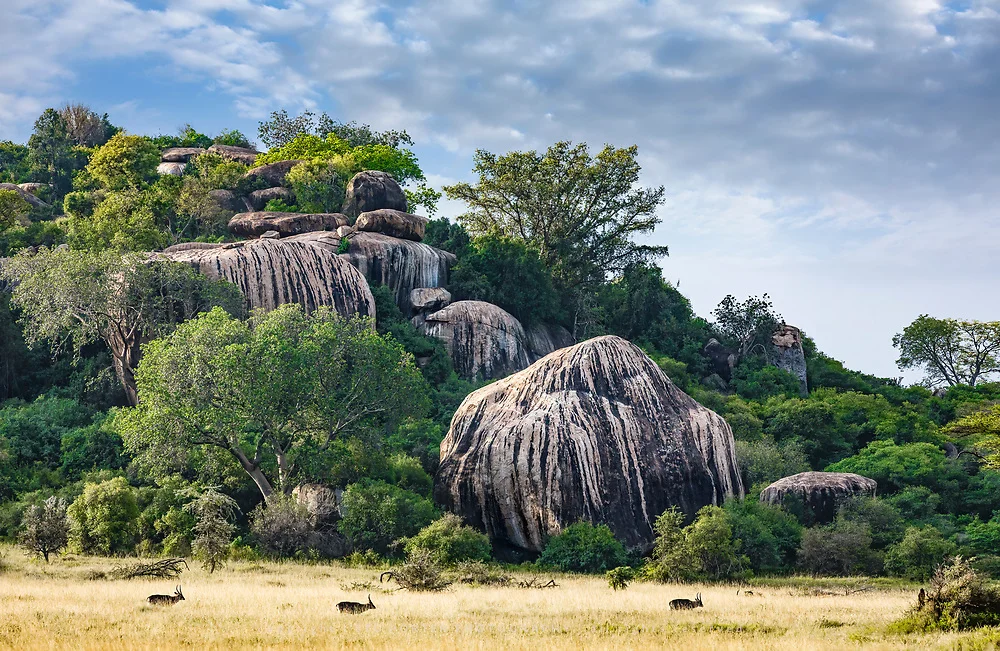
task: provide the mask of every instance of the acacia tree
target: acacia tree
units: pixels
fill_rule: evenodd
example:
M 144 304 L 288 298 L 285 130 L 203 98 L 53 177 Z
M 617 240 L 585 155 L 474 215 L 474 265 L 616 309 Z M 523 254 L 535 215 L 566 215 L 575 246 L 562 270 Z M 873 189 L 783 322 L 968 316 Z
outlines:
M 782 322 L 781 316 L 774 311 L 769 297 L 766 293 L 760 297 L 752 296 L 739 303 L 733 295 L 727 295 L 711 313 L 715 319 L 714 326 L 726 343 L 734 346 L 740 359 L 757 349 L 763 349 L 772 335 Z
M 223 306 L 235 313 L 242 313 L 242 297 L 235 285 L 224 281 L 213 281 L 198 273 L 186 264 L 109 251 L 94 253 L 75 251 L 65 248 L 48 249 L 43 247 L 35 255 L 25 251 L 6 261 L 0 271 L 0 277 L 13 284 L 11 302 L 20 309 L 25 340 L 33 345 L 46 340 L 55 353 L 70 347 L 77 356 L 84 345 L 102 339 L 109 348 L 115 369 L 131 404 L 138 401 L 134 371 L 140 359 L 142 341 L 166 333 L 179 323 L 214 306 Z
M 403 418 L 422 415 L 428 407 L 427 388 L 411 356 L 390 337 L 377 334 L 370 319 L 360 317 L 344 318 L 326 307 L 307 314 L 297 305 L 285 305 L 270 313 L 255 313 L 249 321 L 235 320 L 219 308 L 179 326 L 171 335 L 147 344 L 137 374 L 139 407 L 121 412 L 116 420 L 128 450 L 152 472 L 167 474 L 199 451 L 221 453 L 236 463 L 253 479 L 265 500 L 276 492 L 290 494 L 296 478 L 313 476 L 332 466 L 337 443 L 356 438 L 371 445 Z
M 577 311 L 583 307 L 581 299 L 584 292 L 631 265 L 652 260 L 667 253 L 667 247 L 636 244 L 633 240 L 634 235 L 651 232 L 660 220 L 654 213 L 664 199 L 665 188 L 636 188 L 641 168 L 637 161 L 638 147 L 618 148 L 607 146 L 593 158 L 585 143 L 558 142 L 543 152 L 513 152 L 500 156 L 481 150 L 476 151 L 474 171 L 480 176 L 477 184 L 461 183 L 443 188 L 449 198 L 465 201 L 470 209 L 458 218 L 474 236 L 497 234 L 523 242 L 536 250 L 563 289 L 577 295 Z
M 901 351 L 896 363 L 900 369 L 922 367 L 926 373 L 925 384 L 932 387 L 944 384 L 949 386 L 962 385 L 974 386 L 987 377 L 1000 372 L 1000 321 L 988 322 L 933 318 L 925 314 L 919 317 L 893 338 L 893 345 Z

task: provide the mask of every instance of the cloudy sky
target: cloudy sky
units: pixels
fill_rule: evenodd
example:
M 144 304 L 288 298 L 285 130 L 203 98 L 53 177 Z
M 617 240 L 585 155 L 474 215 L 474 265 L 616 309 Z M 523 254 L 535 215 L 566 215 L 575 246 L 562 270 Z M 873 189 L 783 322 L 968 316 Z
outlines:
M 473 150 L 541 149 L 557 139 L 639 146 L 645 185 L 665 185 L 669 196 L 652 240 L 671 247 L 662 267 L 704 316 L 724 296 L 769 293 L 786 320 L 806 330 L 824 351 L 863 371 L 897 377 L 891 337 L 919 314 L 999 320 L 1000 177 L 1000 0 L 945 2 L 934 0 L 511 0 L 418 0 L 407 2 L 312 0 L 5 0 L 0 26 L 0 139 L 25 140 L 40 110 L 72 100 L 87 103 L 134 133 L 172 133 L 187 121 L 206 134 L 237 127 L 253 137 L 258 120 L 274 109 L 326 111 L 337 118 L 410 131 L 422 164 L 435 186 L 469 177 Z M 446 214 L 457 214 L 461 206 L 444 204 Z

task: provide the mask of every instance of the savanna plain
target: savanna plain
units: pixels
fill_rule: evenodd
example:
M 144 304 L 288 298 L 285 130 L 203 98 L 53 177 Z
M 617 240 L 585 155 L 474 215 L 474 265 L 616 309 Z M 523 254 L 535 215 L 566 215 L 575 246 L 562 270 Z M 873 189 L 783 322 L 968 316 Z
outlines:
M 599 648 L 716 649 L 991 649 L 1000 641 L 1000 629 L 983 629 L 973 633 L 891 634 L 885 628 L 914 604 L 915 586 L 882 586 L 846 595 L 858 581 L 819 585 L 806 580 L 745 586 L 632 584 L 624 591 L 613 592 L 602 577 L 552 575 L 559 587 L 539 589 L 454 586 L 441 593 L 411 593 L 378 583 L 379 569 L 353 569 L 335 564 L 234 562 L 212 574 L 193 566 L 178 580 L 111 581 L 101 577 L 117 563 L 112 559 L 66 556 L 47 564 L 27 559 L 10 548 L 4 551 L 4 568 L 0 578 L 0 647 L 10 649 L 146 649 L 183 648 L 216 649 L 278 648 L 562 649 Z M 173 606 L 150 606 L 145 598 L 152 593 L 170 593 L 179 581 L 186 599 Z M 343 600 L 366 601 L 369 592 L 377 608 L 356 616 L 338 613 L 336 603 Z M 667 603 L 674 598 L 692 598 L 701 591 L 705 608 L 671 612 Z

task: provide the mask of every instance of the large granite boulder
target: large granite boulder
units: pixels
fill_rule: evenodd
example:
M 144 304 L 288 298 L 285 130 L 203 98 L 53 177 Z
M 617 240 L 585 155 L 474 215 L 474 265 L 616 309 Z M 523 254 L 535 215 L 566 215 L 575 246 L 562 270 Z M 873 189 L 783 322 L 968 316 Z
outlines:
M 15 184 L 9 183 L 0 183 L 0 190 L 10 190 L 15 192 L 31 206 L 35 208 L 45 208 L 49 207 L 49 204 L 40 199 L 31 192 Z
M 382 209 L 389 209 L 407 212 L 407 202 L 405 194 L 397 182 L 390 174 L 380 171 L 363 171 L 354 175 L 347 184 L 345 191 L 345 200 L 341 211 L 353 220 L 365 212 Z
M 731 379 L 732 373 L 736 363 L 737 357 L 735 353 L 727 348 L 716 339 L 712 338 L 706 344 L 703 349 L 703 353 L 709 360 L 711 367 L 715 374 L 728 383 Z
M 276 231 L 283 235 L 294 235 L 309 232 L 334 230 L 347 222 L 346 217 L 338 213 L 297 213 L 275 212 L 246 212 L 235 215 L 228 223 L 229 231 L 236 235 L 246 237 L 257 237 L 268 231 Z
M 291 189 L 284 187 L 272 187 L 253 191 L 249 194 L 247 198 L 253 209 L 259 211 L 264 209 L 269 201 L 276 199 L 280 199 L 287 204 L 295 204 L 295 194 Z
M 187 163 L 181 162 L 161 162 L 157 167 L 157 174 L 164 176 L 168 175 L 175 176 L 182 176 L 187 167 Z
M 573 336 L 568 330 L 561 326 L 553 324 L 536 323 L 526 329 L 527 345 L 533 362 L 557 350 L 570 346 L 575 343 Z
M 725 421 L 678 389 L 640 349 L 624 339 L 606 335 L 554 352 L 524 370 L 471 393 L 458 408 L 441 448 L 441 464 L 435 480 L 435 500 L 473 525 L 486 531 L 496 543 L 539 553 L 549 537 L 578 520 L 607 524 L 622 543 L 647 551 L 652 546 L 655 518 L 674 505 L 691 517 L 704 505 L 720 504 L 728 497 L 744 495 L 736 460 L 732 433 Z
M 802 342 L 801 331 L 796 327 L 784 324 L 773 333 L 771 340 L 771 349 L 768 357 L 773 365 L 794 375 L 798 378 L 800 386 L 800 393 L 804 396 L 808 396 L 807 367 Z
M 221 144 L 213 144 L 208 149 L 209 152 L 213 152 L 218 154 L 224 158 L 242 163 L 246 165 L 253 165 L 259 152 L 253 149 Z
M 239 287 L 250 307 L 271 310 L 283 304 L 298 303 L 308 310 L 313 310 L 320 306 L 330 306 L 344 316 L 356 314 L 375 316 L 374 299 L 365 278 L 354 268 L 324 246 L 320 246 L 309 240 L 259 239 L 243 242 L 187 248 L 171 247 L 158 255 L 174 261 L 185 262 L 210 278 L 229 280 Z
M 426 315 L 418 325 L 419 330 L 424 334 L 441 340 L 451 357 L 458 375 L 465 378 L 495 379 L 522 370 L 530 364 L 526 335 L 519 321 L 500 307 L 487 302 L 466 300 L 455 302 L 436 312 Z
M 208 195 L 221 209 L 235 213 L 249 209 L 244 199 L 239 197 L 233 191 L 222 189 L 217 189 L 209 191 Z
M 244 174 L 244 178 L 252 185 L 258 187 L 265 187 L 269 188 L 274 187 L 284 186 L 288 174 L 293 167 L 304 161 L 298 160 L 287 160 L 267 164 L 250 170 Z
M 424 217 L 411 214 L 402 211 L 390 209 L 380 209 L 361 213 L 353 226 L 359 231 L 380 233 L 392 237 L 421 242 L 425 234 L 425 229 L 428 219 Z
M 391 237 L 378 233 L 356 232 L 349 235 L 349 249 L 341 256 L 364 274 L 367 279 L 376 285 L 385 285 L 393 292 L 397 304 L 405 315 L 411 312 L 411 293 L 413 289 L 440 287 L 447 283 L 449 267 L 454 264 L 456 257 L 452 254 L 419 242 Z
M 206 151 L 204 148 L 194 147 L 174 147 L 165 149 L 161 153 L 161 161 L 165 162 L 182 163 L 187 163 Z
M 815 472 L 802 472 L 779 480 L 766 487 L 760 494 L 760 501 L 772 505 L 801 507 L 803 511 L 812 521 L 822 523 L 832 521 L 836 516 L 839 506 L 845 501 L 858 496 L 875 497 L 877 484 L 875 480 L 851 473 Z

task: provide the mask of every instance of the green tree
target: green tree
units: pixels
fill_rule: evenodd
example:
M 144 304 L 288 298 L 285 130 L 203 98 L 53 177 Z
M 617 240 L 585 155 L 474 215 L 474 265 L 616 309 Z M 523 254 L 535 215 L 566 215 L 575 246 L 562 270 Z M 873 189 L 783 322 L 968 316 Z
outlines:
M 941 532 L 932 526 L 908 527 L 902 540 L 888 549 L 885 556 L 885 569 L 891 574 L 905 577 L 914 581 L 926 581 L 944 561 L 954 555 L 957 549 L 955 544 L 945 539 Z
M 29 553 L 42 556 L 47 564 L 51 554 L 57 554 L 68 544 L 69 528 L 69 522 L 67 518 L 67 504 L 65 500 L 56 496 L 51 496 L 40 506 L 32 506 L 25 512 L 22 523 L 22 530 L 18 538 L 18 544 Z
M 732 529 L 732 538 L 741 541 L 740 551 L 747 559 L 750 568 L 756 573 L 775 573 L 784 571 L 793 566 L 803 530 L 796 517 L 780 508 L 752 500 L 729 499 L 723 506 L 728 522 Z
M 232 521 L 239 510 L 236 500 L 210 487 L 194 500 L 183 507 L 197 519 L 194 528 L 195 537 L 192 544 L 194 554 L 211 573 L 225 564 L 236 528 Z
M 19 184 L 30 181 L 29 147 L 9 141 L 0 141 L 0 182 Z
M 159 227 L 149 193 L 136 190 L 125 190 L 108 194 L 98 203 L 89 217 L 71 217 L 69 227 L 69 242 L 73 248 L 94 251 L 109 249 L 121 251 L 148 251 L 163 248 L 170 243 L 169 235 Z
M 653 550 L 642 571 L 645 578 L 661 582 L 685 581 L 696 579 L 701 569 L 698 557 L 690 551 L 686 538 L 684 528 L 684 515 L 677 507 L 672 507 L 658 516 L 654 524 L 655 540 Z
M 91 177 L 107 190 L 139 189 L 156 179 L 156 170 L 160 160 L 160 150 L 149 138 L 118 133 L 92 155 L 89 163 L 86 168 Z
M 247 322 L 236 320 L 219 308 L 179 325 L 172 334 L 147 344 L 137 374 L 139 407 L 118 414 L 125 447 L 156 474 L 170 471 L 167 464 L 184 460 L 197 450 L 221 452 L 251 477 L 266 500 L 276 491 L 289 494 L 298 479 L 327 479 L 316 475 L 336 465 L 336 454 L 346 440 L 357 438 L 376 448 L 382 435 L 408 416 L 420 416 L 427 408 L 427 389 L 412 359 L 396 342 L 375 332 L 369 319 L 359 317 L 343 318 L 326 307 L 307 314 L 297 305 L 286 305 L 267 314 L 257 313 Z
M 405 539 L 404 548 L 407 556 L 420 549 L 428 551 L 435 562 L 444 565 L 452 565 L 466 561 L 488 562 L 491 558 L 492 546 L 489 539 L 486 535 L 467 525 L 456 515 L 448 513 L 425 527 L 412 537 Z
M 637 188 L 640 167 L 637 161 L 637 146 L 620 149 L 608 146 L 592 158 L 586 145 L 559 141 L 544 152 L 513 152 L 499 156 L 483 150 L 476 151 L 474 171 L 479 177 L 477 184 L 461 183 L 443 188 L 448 197 L 466 202 L 470 210 L 459 217 L 473 235 L 498 234 L 523 242 L 536 250 L 563 290 L 585 292 L 632 265 L 650 261 L 667 253 L 667 247 L 637 244 L 632 240 L 636 235 L 650 233 L 659 221 L 655 213 L 664 198 L 665 188 Z M 584 308 L 581 293 L 575 305 L 578 319 Z
M 0 232 L 15 225 L 24 225 L 28 214 L 30 213 L 31 207 L 20 195 L 17 191 L 13 190 L 0 189 Z
M 863 449 L 856 455 L 832 464 L 825 469 L 830 472 L 847 472 L 859 474 L 877 481 L 881 492 L 893 493 L 911 485 L 928 485 L 933 486 L 949 474 L 948 464 L 944 452 L 936 446 L 928 443 L 913 443 L 898 445 L 891 441 L 874 441 Z
M 386 556 L 390 551 L 393 542 L 416 534 L 438 517 L 438 512 L 431 501 L 412 492 L 379 480 L 364 480 L 346 487 L 343 498 L 344 516 L 338 524 L 339 531 L 350 540 L 356 549 L 370 549 Z
M 105 555 L 129 554 L 135 544 L 138 531 L 139 508 L 134 491 L 122 476 L 99 483 L 87 483 L 81 495 L 70 505 L 68 512 L 71 522 L 71 541 L 82 553 Z
M 731 522 L 725 510 L 720 507 L 708 505 L 699 510 L 695 521 L 685 529 L 685 538 L 688 550 L 696 556 L 702 575 L 711 580 L 733 579 L 745 576 L 745 569 L 749 562 L 746 556 L 742 554 L 742 541 L 734 537 Z
M 539 564 L 552 567 L 565 572 L 602 573 L 614 568 L 627 564 L 628 560 L 626 549 L 606 524 L 594 525 L 588 522 L 581 521 L 564 528 L 560 533 L 550 538 L 538 560 Z
M 843 576 L 877 572 L 880 568 L 879 558 L 871 549 L 872 542 L 871 531 L 868 525 L 844 520 L 838 520 L 829 525 L 813 527 L 804 531 L 797 561 L 801 567 L 815 576 Z
M 782 322 L 782 317 L 773 310 L 773 304 L 765 293 L 762 297 L 751 296 L 741 302 L 737 301 L 733 295 L 727 295 L 712 312 L 715 321 L 714 326 L 721 338 L 723 343 L 734 348 L 740 360 L 753 353 L 765 354 L 772 335 Z
M 289 171 L 286 180 L 294 193 L 296 202 L 302 212 L 322 213 L 327 212 L 339 212 L 344 202 L 345 186 L 351 172 L 341 161 L 307 160 L 295 166 Z
M 973 386 L 992 375 L 1000 372 L 1000 321 L 987 322 L 934 318 L 927 315 L 922 315 L 893 338 L 893 345 L 901 351 L 897 363 L 900 369 L 922 367 L 926 374 L 925 381 L 928 386 L 946 384 L 950 386 L 963 385 Z
M 27 159 L 32 180 L 50 184 L 60 200 L 72 187 L 72 173 L 75 168 L 75 158 L 66 122 L 57 110 L 49 108 L 44 111 L 34 124 L 34 130 L 28 142 L 29 153 Z
M 8 260 L 0 271 L 0 276 L 14 283 L 12 301 L 22 312 L 25 339 L 31 344 L 46 341 L 56 350 L 72 347 L 77 357 L 84 346 L 98 340 L 104 341 L 111 353 L 117 375 L 131 403 L 138 402 L 134 372 L 140 357 L 140 345 L 145 338 L 165 334 L 178 323 L 214 306 L 222 305 L 236 313 L 242 313 L 242 298 L 236 286 L 223 281 L 213 281 L 197 273 L 186 264 L 164 261 L 151 262 L 138 255 L 107 251 L 91 253 L 60 249 L 41 249 L 34 255 L 20 254 Z

